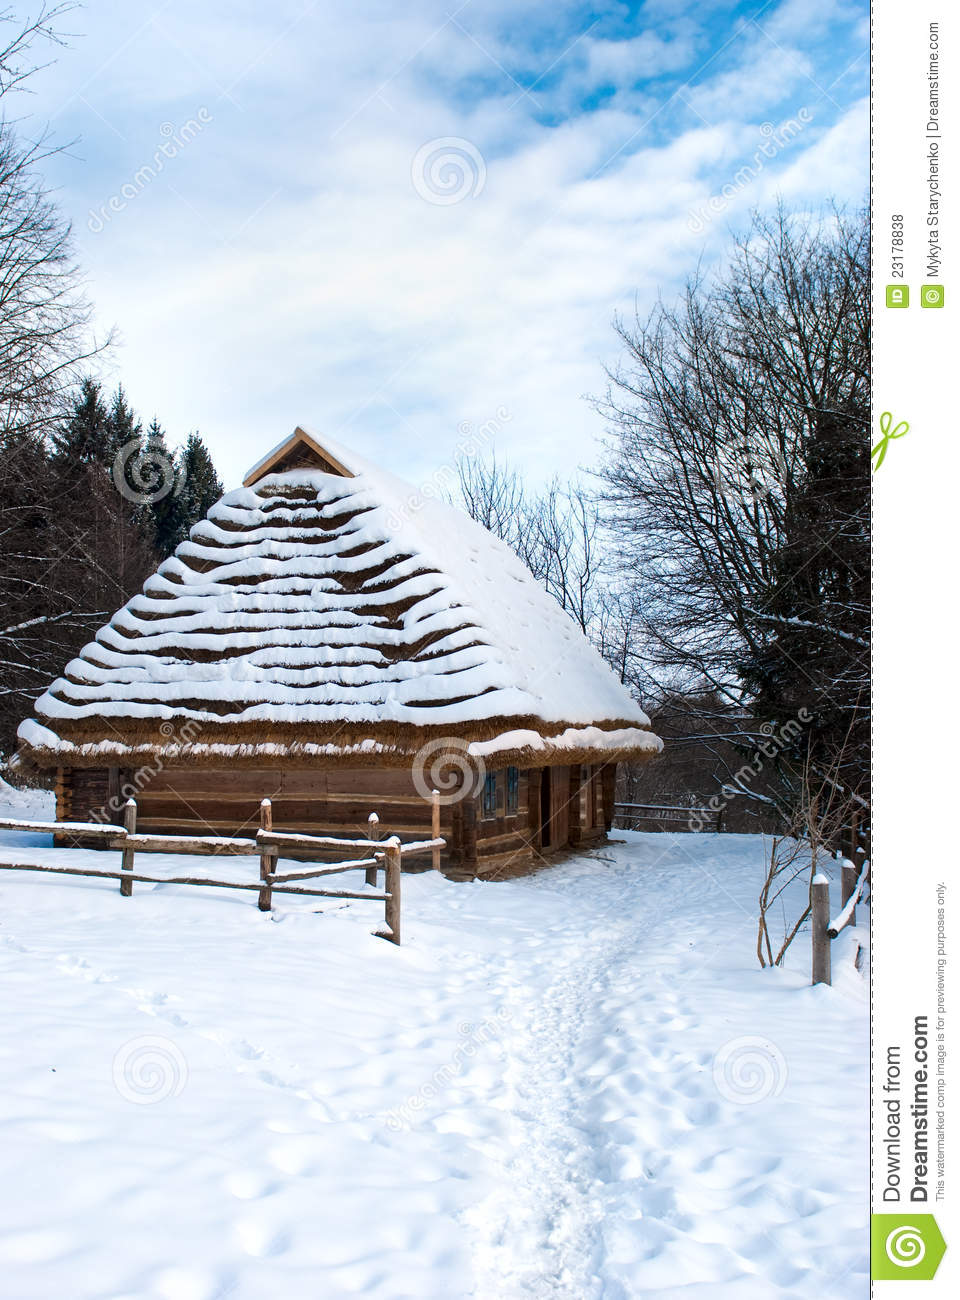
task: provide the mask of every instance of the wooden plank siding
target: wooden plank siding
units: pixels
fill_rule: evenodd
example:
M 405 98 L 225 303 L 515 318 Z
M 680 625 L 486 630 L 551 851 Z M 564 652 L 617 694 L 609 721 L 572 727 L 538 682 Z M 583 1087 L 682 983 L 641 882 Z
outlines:
M 568 848 L 587 847 L 605 838 L 607 823 L 604 789 L 610 782 L 604 773 L 615 765 L 564 765 L 548 769 L 547 783 L 542 780 L 542 769 L 521 770 L 519 778 L 519 799 L 516 813 L 508 815 L 505 806 L 505 771 L 498 771 L 496 816 L 481 817 L 478 823 L 477 874 L 482 876 L 530 865 L 536 860 Z M 550 808 L 543 808 L 543 785 L 549 785 Z M 545 822 L 549 833 L 544 842 Z
M 401 769 L 229 769 L 169 767 L 157 771 L 98 768 L 59 769 L 57 779 L 57 820 L 121 822 L 123 802 L 132 794 L 138 803 L 138 828 L 147 833 L 252 836 L 259 825 L 261 799 L 271 799 L 274 830 L 346 837 L 367 834 L 369 813 L 378 813 L 382 837 L 397 833 L 404 839 L 430 839 L 432 832 L 432 808 L 415 787 L 412 771 Z M 497 794 L 496 815 L 484 817 L 482 793 L 440 806 L 440 833 L 448 844 L 441 854 L 440 869 L 455 879 L 470 879 L 512 868 L 528 868 L 539 858 L 565 848 L 589 845 L 602 838 L 611 821 L 614 765 L 573 765 L 519 771 L 516 810 L 506 811 L 507 769 L 496 770 Z M 408 863 L 414 869 L 429 869 L 430 857 Z M 549 808 L 543 808 L 543 791 L 549 787 Z M 544 821 L 549 823 L 549 842 L 544 844 Z M 78 843 L 58 836 L 57 844 Z M 335 862 L 337 853 L 324 854 Z
M 378 812 L 382 837 L 395 833 L 406 839 L 430 839 L 432 832 L 432 806 L 416 789 L 411 771 L 392 769 L 346 769 L 314 772 L 276 768 L 239 770 L 168 767 L 146 778 L 121 770 L 118 781 L 120 812 L 114 816 L 108 805 L 111 783 L 108 769 L 64 769 L 57 809 L 57 819 L 120 821 L 123 801 L 132 794 L 138 803 L 138 827 L 146 833 L 169 834 L 204 833 L 220 836 L 251 836 L 259 826 L 261 799 L 272 800 L 274 830 L 347 837 L 367 834 L 369 813 Z M 441 835 L 448 840 L 448 849 L 441 854 L 441 868 L 450 857 L 454 830 L 453 805 L 441 805 Z M 407 864 L 415 869 L 431 865 L 427 854 L 422 865 L 416 858 Z M 324 854 L 336 861 L 336 850 Z
M 483 876 L 507 866 L 529 866 L 533 857 L 534 833 L 530 823 L 529 803 L 530 795 L 530 772 L 521 769 L 518 776 L 517 809 L 508 813 L 506 806 L 507 782 L 507 768 L 487 773 L 497 779 L 496 816 L 480 816 L 478 821 L 476 874 Z
M 107 768 L 58 768 L 55 788 L 56 794 L 56 821 L 99 822 L 119 822 L 120 817 L 113 815 L 108 806 L 111 790 L 111 770 Z M 102 842 L 93 840 L 84 841 L 75 837 L 59 835 L 54 833 L 54 847 L 80 847 L 103 848 Z
M 569 802 L 570 770 L 568 766 L 558 766 L 550 768 L 550 794 L 551 798 L 550 821 L 551 833 L 548 851 L 553 852 L 566 847 L 569 841 L 570 827 Z
M 602 823 L 606 832 L 611 831 L 615 808 L 617 764 L 613 763 L 607 763 L 601 769 L 602 811 Z
M 416 789 L 411 771 L 395 769 L 284 770 L 280 768 L 244 771 L 168 769 L 154 778 L 138 797 L 140 827 L 152 833 L 171 833 L 186 826 L 199 824 L 213 835 L 246 835 L 258 826 L 260 800 L 271 799 L 274 830 L 346 837 L 367 834 L 369 813 L 379 814 L 381 839 L 396 833 L 404 839 L 430 839 L 432 826 L 432 806 Z M 441 805 L 441 835 L 451 840 L 453 827 L 452 807 Z M 429 855 L 421 862 L 408 865 L 430 867 Z M 324 854 L 336 861 L 336 849 Z M 341 856 L 348 857 L 352 851 L 346 849 Z

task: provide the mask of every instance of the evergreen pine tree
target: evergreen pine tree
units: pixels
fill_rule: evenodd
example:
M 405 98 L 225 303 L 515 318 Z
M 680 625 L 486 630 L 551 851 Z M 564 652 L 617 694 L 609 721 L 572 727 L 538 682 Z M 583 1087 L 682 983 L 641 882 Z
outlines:
M 118 452 L 134 440 L 142 439 L 142 424 L 128 403 L 122 385 L 118 385 L 112 400 L 106 423 L 107 443 L 107 455 L 111 468 Z
M 109 459 L 110 442 L 109 413 L 102 399 L 100 383 L 87 377 L 82 383 L 67 417 L 53 432 L 51 437 L 54 459 L 61 464 L 93 464 L 106 465 Z
M 177 542 L 187 539 L 192 526 L 204 517 L 210 508 L 223 494 L 224 489 L 209 452 L 199 433 L 195 431 L 189 435 L 180 458 L 180 468 L 183 484 L 181 499 L 183 506 L 183 531 Z
M 200 435 L 195 432 L 189 435 L 186 444 L 177 457 L 173 490 L 153 505 L 154 543 L 163 556 L 171 554 L 180 543 L 188 538 L 191 527 L 206 515 L 207 510 L 223 495 L 223 489 L 208 451 Z M 147 455 L 166 447 L 154 437 L 154 444 L 148 447 Z
M 160 554 L 164 557 L 172 553 L 182 527 L 182 492 L 183 480 L 173 454 L 167 443 L 165 433 L 155 416 L 149 425 L 139 458 L 144 492 L 161 494 L 154 500 L 146 502 L 138 513 L 138 521 L 144 536 L 148 536 Z

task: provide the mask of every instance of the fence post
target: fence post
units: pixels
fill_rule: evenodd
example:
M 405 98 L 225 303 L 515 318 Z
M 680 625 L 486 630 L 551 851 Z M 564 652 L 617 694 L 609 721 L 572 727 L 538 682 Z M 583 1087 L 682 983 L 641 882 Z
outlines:
M 846 839 L 846 843 L 843 847 L 843 856 L 851 860 L 855 859 L 856 851 L 859 835 L 859 823 L 860 819 L 858 811 L 854 810 L 851 814 L 849 827 L 847 828 Z
M 431 827 L 433 840 L 440 838 L 440 792 L 434 788 L 432 792 L 432 820 Z M 432 851 L 432 867 L 434 871 L 440 871 L 440 847 L 434 847 Z
M 829 882 L 827 877 L 818 873 L 812 881 L 811 890 L 812 964 L 812 984 L 831 984 L 831 952 L 830 941 L 827 932 L 830 921 L 829 906 Z
M 860 872 L 855 864 L 845 859 L 841 867 L 841 903 L 844 907 L 855 891 Z M 851 911 L 847 924 L 852 927 L 856 926 L 856 908 L 854 907 Z
M 863 845 L 857 844 L 853 859 L 854 864 L 858 872 L 862 870 L 863 866 L 869 855 Z
M 262 882 L 268 882 L 268 878 L 275 870 L 278 852 L 268 849 L 266 845 L 261 845 L 260 866 L 260 878 Z M 270 799 L 265 798 L 261 801 L 260 810 L 260 830 L 268 831 L 272 830 L 272 804 Z M 269 883 L 264 883 L 259 892 L 258 899 L 258 906 L 260 911 L 270 911 L 272 903 L 272 891 Z
M 135 835 L 137 818 L 137 807 L 135 799 L 131 797 L 126 803 L 124 808 L 123 823 L 127 835 Z M 131 847 L 125 847 L 122 851 L 121 866 L 121 871 L 133 873 L 134 868 L 135 850 Z M 120 880 L 120 892 L 123 897 L 132 897 L 133 880 L 129 878 Z
M 401 854 L 400 840 L 393 835 L 386 843 L 385 871 L 387 899 L 385 905 L 385 919 L 390 931 L 389 938 L 398 945 L 401 943 Z
M 375 841 L 379 841 L 381 834 L 379 823 L 379 816 L 375 811 L 368 815 L 368 838 Z M 378 868 L 375 864 L 374 866 L 365 868 L 365 884 L 376 888 Z

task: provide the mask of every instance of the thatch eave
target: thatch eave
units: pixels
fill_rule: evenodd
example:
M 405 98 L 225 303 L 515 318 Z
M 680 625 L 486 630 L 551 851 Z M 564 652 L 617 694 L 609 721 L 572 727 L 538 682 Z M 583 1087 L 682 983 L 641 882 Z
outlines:
M 183 718 L 158 724 L 135 719 L 128 728 L 112 719 L 107 735 L 103 724 L 59 724 L 57 731 L 35 723 L 20 740 L 20 761 L 42 769 L 57 767 L 166 766 L 207 768 L 266 767 L 332 769 L 362 767 L 406 768 L 467 761 L 493 769 L 509 765 L 537 767 L 577 763 L 603 763 L 654 758 L 662 746 L 658 737 L 627 719 L 603 725 L 547 724 L 537 718 L 500 718 L 460 729 L 461 735 L 452 735 L 449 727 L 329 725 L 322 727 L 202 724 Z

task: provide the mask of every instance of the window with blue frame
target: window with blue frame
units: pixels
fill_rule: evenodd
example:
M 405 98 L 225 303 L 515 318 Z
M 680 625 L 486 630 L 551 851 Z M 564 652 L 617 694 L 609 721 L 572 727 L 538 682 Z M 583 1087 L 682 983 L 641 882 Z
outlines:
M 507 815 L 515 814 L 519 807 L 519 768 L 510 766 L 506 770 L 506 811 Z
M 482 818 L 487 819 L 495 818 L 497 814 L 497 773 L 491 773 L 486 775 L 484 783 L 482 801 Z

